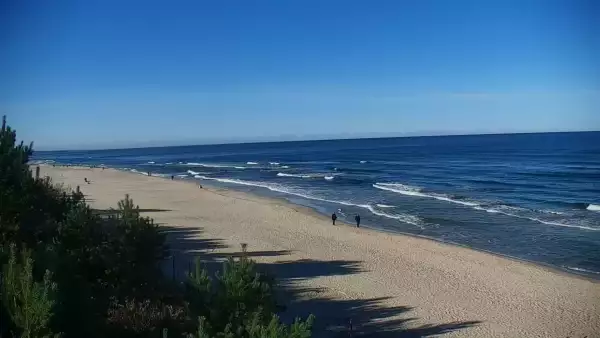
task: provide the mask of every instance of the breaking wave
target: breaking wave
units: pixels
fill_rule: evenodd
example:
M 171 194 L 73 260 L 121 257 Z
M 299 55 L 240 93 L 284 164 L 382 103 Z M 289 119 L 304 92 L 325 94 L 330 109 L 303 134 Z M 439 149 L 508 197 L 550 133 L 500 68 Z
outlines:
M 600 272 L 586 269 L 577 267 L 564 266 L 564 268 L 575 271 L 580 272 L 592 274 L 596 274 L 600 275 Z
M 213 164 L 209 164 L 192 162 L 189 162 L 184 164 L 184 165 L 191 166 L 196 166 L 210 168 L 229 168 L 242 169 L 246 169 L 246 167 L 240 166 L 231 165 Z
M 244 180 L 228 178 L 217 178 L 200 175 L 193 176 L 198 179 L 208 180 L 212 180 L 224 183 L 235 184 L 247 186 L 261 187 L 272 191 L 296 196 L 312 200 L 316 200 L 331 203 L 362 208 L 370 211 L 372 214 L 388 218 L 393 219 L 419 227 L 420 229 L 424 229 L 424 226 L 428 224 L 416 216 L 407 214 L 397 213 L 391 214 L 376 210 L 372 205 L 366 204 L 358 204 L 346 201 L 332 200 L 318 197 L 298 191 L 292 189 L 279 184 L 263 182 L 246 181 Z
M 304 178 L 323 178 L 327 180 L 332 180 L 334 179 L 334 175 L 328 174 L 322 174 L 318 173 L 310 174 L 296 174 L 284 173 L 280 172 L 276 175 L 279 177 L 283 177 Z
M 472 207 L 474 206 L 478 206 L 479 204 L 475 202 L 461 200 L 457 197 L 453 197 L 441 194 L 429 193 L 423 193 L 421 189 L 417 187 L 414 187 L 397 183 L 376 183 L 372 186 L 378 189 L 385 190 L 405 195 L 412 196 L 428 198 L 433 198 L 439 200 Z
M 593 211 L 595 211 L 600 212 L 600 205 L 589 204 L 586 208 L 586 210 Z
M 415 197 L 432 198 L 437 200 L 444 201 L 470 207 L 475 210 L 484 211 L 490 213 L 502 214 L 508 216 L 537 222 L 542 224 L 596 231 L 600 231 L 600 228 L 584 225 L 567 223 L 555 220 L 551 220 L 541 219 L 540 217 L 532 216 L 531 213 L 543 214 L 554 213 L 559 215 L 563 213 L 547 210 L 533 210 L 517 207 L 500 204 L 489 204 L 467 200 L 458 196 L 452 196 L 428 192 L 423 192 L 422 188 L 405 185 L 398 183 L 377 183 L 372 186 L 378 189 L 389 191 L 400 194 Z M 522 213 L 529 213 L 527 216 Z

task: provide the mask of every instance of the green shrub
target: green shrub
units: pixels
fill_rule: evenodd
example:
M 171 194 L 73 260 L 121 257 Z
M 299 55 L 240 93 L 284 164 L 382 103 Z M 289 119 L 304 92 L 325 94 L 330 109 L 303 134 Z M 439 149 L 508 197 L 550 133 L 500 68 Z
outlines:
M 245 256 L 225 262 L 222 272 L 211 278 L 198 262 L 184 286 L 171 281 L 163 275 L 160 267 L 168 251 L 164 236 L 152 219 L 140 216 L 139 209 L 127 195 L 108 215 L 100 216 L 87 205 L 81 192 L 70 192 L 52 184 L 51 180 L 34 178 L 28 166 L 33 147 L 16 143 L 16 133 L 3 121 L 0 134 L 0 264 L 3 268 L 0 275 L 0 337 L 47 337 L 59 331 L 63 337 L 157 337 L 162 336 L 181 337 L 187 334 L 193 337 L 309 338 L 313 317 L 285 326 L 275 314 L 279 310 L 274 295 L 274 278 L 256 270 L 256 264 Z
M 33 261 L 28 251 L 22 251 L 20 261 L 17 257 L 17 251 L 14 244 L 10 250 L 9 260 L 4 266 L 2 272 L 2 278 L 0 284 L 0 292 L 2 299 L 2 307 L 16 332 L 13 332 L 13 335 L 25 338 L 46 337 L 50 336 L 49 322 L 52 315 L 52 311 L 54 304 L 52 297 L 57 285 L 51 281 L 51 273 L 47 269 L 42 282 L 35 282 L 33 275 Z
M 201 268 L 200 262 L 196 262 L 195 270 L 190 274 L 187 284 L 187 298 L 190 302 L 190 311 L 199 318 L 197 336 L 199 338 L 211 337 L 283 338 L 310 337 L 310 329 L 314 319 L 312 315 L 304 322 L 297 319 L 295 323 L 290 326 L 284 325 L 274 313 L 279 310 L 274 294 L 274 279 L 268 275 L 257 271 L 255 263 L 244 254 L 239 259 L 230 258 L 225 262 L 221 273 L 217 273 L 214 280 L 208 277 L 207 272 Z

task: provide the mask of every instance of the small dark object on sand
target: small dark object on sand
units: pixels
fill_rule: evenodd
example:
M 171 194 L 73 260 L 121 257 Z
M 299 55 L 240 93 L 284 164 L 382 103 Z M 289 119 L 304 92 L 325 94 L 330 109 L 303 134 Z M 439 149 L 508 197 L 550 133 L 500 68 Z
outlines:
M 337 219 L 337 216 L 334 212 L 331 217 L 333 225 L 335 225 L 335 223 Z
M 357 214 L 355 217 L 356 225 L 358 229 L 360 226 L 360 220 L 361 220 L 359 215 Z

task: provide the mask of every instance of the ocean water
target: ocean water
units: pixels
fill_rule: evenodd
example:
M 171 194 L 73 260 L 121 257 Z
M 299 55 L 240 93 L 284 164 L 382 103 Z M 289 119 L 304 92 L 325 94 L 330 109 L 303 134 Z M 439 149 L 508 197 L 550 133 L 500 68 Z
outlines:
M 336 212 L 340 220 L 352 223 L 355 214 L 361 214 L 361 226 L 386 231 L 413 234 L 549 265 L 572 272 L 600 278 L 600 132 L 424 137 L 190 146 L 116 150 L 38 152 L 33 155 L 35 161 L 53 161 L 64 164 L 100 165 L 144 174 L 149 171 L 154 175 L 203 182 L 258 194 L 283 198 L 293 203 L 310 207 L 326 215 Z M 325 220 L 322 226 L 331 226 Z

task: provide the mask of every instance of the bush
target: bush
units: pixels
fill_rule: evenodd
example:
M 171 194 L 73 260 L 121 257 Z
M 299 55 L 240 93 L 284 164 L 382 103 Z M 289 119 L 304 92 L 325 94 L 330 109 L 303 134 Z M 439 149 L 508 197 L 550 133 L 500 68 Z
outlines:
M 42 282 L 35 282 L 33 276 L 33 261 L 27 250 L 22 252 L 20 262 L 17 258 L 17 252 L 13 243 L 10 249 L 10 254 L 8 262 L 4 267 L 2 273 L 2 278 L 0 284 L 0 293 L 2 297 L 3 308 L 6 312 L 6 316 L 9 320 L 13 335 L 25 338 L 46 337 L 51 335 L 48 325 L 51 317 L 54 304 L 52 297 L 57 285 L 51 282 L 51 272 L 47 269 Z
M 152 219 L 140 216 L 139 209 L 127 195 L 110 214 L 100 216 L 86 204 L 82 194 L 54 186 L 50 180 L 34 178 L 28 166 L 33 147 L 16 143 L 16 133 L 3 120 L 0 136 L 0 264 L 3 268 L 0 277 L 0 337 L 44 337 L 59 333 L 64 337 L 158 337 L 167 334 L 171 337 L 205 337 L 294 338 L 309 337 L 313 318 L 288 325 L 281 323 L 275 313 L 280 310 L 275 301 L 273 277 L 258 272 L 253 261 L 244 256 L 236 260 L 231 258 L 224 264 L 222 272 L 211 278 L 198 262 L 185 285 L 175 284 L 162 274 L 160 267 L 168 251 L 164 236 Z
M 273 291 L 274 287 L 274 279 L 270 276 L 257 271 L 255 263 L 244 254 L 238 259 L 230 258 L 225 262 L 221 273 L 217 273 L 215 280 L 208 277 L 207 272 L 201 268 L 200 262 L 196 262 L 195 271 L 190 274 L 187 284 L 187 293 L 192 314 L 199 317 L 197 337 L 237 337 L 262 338 L 310 337 L 310 329 L 314 319 L 311 315 L 304 323 L 298 319 L 289 327 L 281 323 L 274 313 L 281 308 L 277 304 Z

